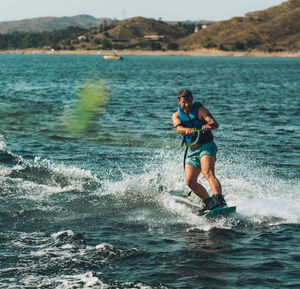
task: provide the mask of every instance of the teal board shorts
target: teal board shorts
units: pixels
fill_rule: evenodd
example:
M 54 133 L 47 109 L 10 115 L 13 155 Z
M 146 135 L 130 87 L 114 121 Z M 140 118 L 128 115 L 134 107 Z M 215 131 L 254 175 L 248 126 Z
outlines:
M 209 141 L 211 142 L 206 143 L 195 149 L 189 148 L 189 150 L 186 159 L 186 164 L 188 164 L 194 167 L 201 169 L 201 165 L 200 160 L 202 156 L 206 155 L 210 155 L 216 158 L 217 150 L 217 149 L 216 145 L 214 141 Z

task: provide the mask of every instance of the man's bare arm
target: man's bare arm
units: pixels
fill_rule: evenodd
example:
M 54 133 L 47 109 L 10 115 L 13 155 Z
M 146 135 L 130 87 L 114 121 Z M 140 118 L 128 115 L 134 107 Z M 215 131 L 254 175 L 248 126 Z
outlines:
M 211 129 L 217 129 L 219 126 L 217 122 L 209 111 L 204 107 L 200 107 L 198 111 L 198 118 L 203 120 L 208 124 L 206 124 L 202 126 L 202 130 L 205 131 Z

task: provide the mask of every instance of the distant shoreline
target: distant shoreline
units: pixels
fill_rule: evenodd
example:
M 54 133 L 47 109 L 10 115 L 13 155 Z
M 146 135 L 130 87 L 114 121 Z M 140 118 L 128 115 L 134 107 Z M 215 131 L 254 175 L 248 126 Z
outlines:
M 123 50 L 116 52 L 122 56 L 128 55 L 161 56 L 209 56 L 232 57 L 277 57 L 300 58 L 300 51 L 296 52 L 290 52 L 286 51 L 282 52 L 274 52 L 252 51 L 225 51 L 214 49 L 197 49 L 195 50 L 190 50 L 186 51 L 182 50 L 155 51 L 137 50 Z M 97 55 L 101 56 L 108 55 L 113 55 L 115 51 L 109 50 L 103 50 L 99 51 L 95 50 L 60 50 L 54 51 L 42 49 L 22 49 L 18 50 L 6 50 L 0 51 L 0 54 L 35 54 L 58 55 Z

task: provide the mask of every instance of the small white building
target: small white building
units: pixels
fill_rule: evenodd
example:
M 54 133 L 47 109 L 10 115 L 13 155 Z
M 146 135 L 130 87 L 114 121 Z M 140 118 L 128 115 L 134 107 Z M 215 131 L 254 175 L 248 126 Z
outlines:
M 162 41 L 164 39 L 164 35 L 148 35 L 143 37 L 146 39 L 152 41 Z
M 195 28 L 194 32 L 196 33 L 200 31 L 198 30 L 204 29 L 205 29 L 209 26 L 203 24 L 203 25 L 200 26 L 200 29 L 199 28 L 196 24 Z
M 79 38 L 78 39 L 79 41 L 87 39 L 86 38 L 86 36 L 82 35 L 77 37 Z

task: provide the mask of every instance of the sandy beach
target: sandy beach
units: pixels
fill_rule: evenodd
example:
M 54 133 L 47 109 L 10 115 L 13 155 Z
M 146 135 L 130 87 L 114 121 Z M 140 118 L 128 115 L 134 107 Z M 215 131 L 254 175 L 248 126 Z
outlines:
M 57 50 L 57 51 L 45 49 L 22 49 L 18 50 L 6 50 L 0 51 L 0 53 L 5 54 L 43 54 L 80 55 L 113 55 L 115 52 L 119 55 L 150 55 L 161 56 L 209 56 L 232 57 L 287 57 L 300 58 L 300 51 L 267 52 L 259 51 L 225 51 L 214 49 L 207 49 L 185 50 L 152 51 L 148 50 L 123 50 L 119 51 L 107 50 Z

